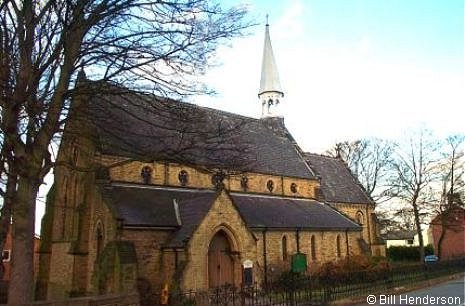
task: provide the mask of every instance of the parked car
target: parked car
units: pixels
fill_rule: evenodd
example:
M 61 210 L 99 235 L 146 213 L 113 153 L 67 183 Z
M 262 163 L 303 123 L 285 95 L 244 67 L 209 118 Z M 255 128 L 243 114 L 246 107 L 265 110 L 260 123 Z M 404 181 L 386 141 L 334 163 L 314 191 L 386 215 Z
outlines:
M 426 257 L 425 255 L 424 262 L 427 263 L 432 263 L 437 262 L 439 258 L 437 257 L 439 256 L 433 255 L 427 255 Z

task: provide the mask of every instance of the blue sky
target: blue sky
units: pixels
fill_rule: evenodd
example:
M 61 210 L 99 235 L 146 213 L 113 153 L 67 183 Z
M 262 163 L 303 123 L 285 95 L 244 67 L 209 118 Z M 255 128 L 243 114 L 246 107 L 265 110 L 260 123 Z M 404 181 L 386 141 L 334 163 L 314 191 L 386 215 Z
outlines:
M 220 1 L 224 6 L 246 4 L 252 19 L 260 25 L 253 28 L 250 36 L 232 41 L 229 47 L 223 47 L 218 50 L 216 61 L 223 64 L 211 70 L 205 75 L 205 81 L 217 90 L 218 94 L 215 98 L 198 98 L 197 103 L 254 117 L 260 116 L 260 106 L 257 98 L 263 42 L 265 15 L 269 14 L 271 38 L 285 97 L 282 107 L 286 124 L 304 150 L 322 152 L 337 141 L 368 137 L 399 138 L 406 129 L 414 129 L 420 125 L 429 127 L 440 136 L 450 133 L 465 132 L 464 113 L 464 1 L 454 0 L 297 0 L 261 1 Z

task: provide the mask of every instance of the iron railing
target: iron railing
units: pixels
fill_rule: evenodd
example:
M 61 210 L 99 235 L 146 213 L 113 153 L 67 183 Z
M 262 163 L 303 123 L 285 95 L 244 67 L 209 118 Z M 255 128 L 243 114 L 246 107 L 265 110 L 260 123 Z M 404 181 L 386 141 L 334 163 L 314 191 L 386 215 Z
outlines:
M 446 261 L 423 265 L 416 265 L 397 267 L 375 272 L 371 271 L 352 271 L 324 277 L 313 277 L 308 275 L 290 274 L 286 277 L 267 284 L 239 288 L 231 286 L 223 286 L 205 291 L 171 292 L 168 299 L 168 305 L 175 306 L 254 306 L 277 305 L 290 306 L 323 305 L 336 300 L 347 298 L 364 296 L 377 293 L 385 293 L 393 288 L 463 271 L 465 266 L 465 258 L 460 260 Z M 160 304 L 161 296 L 154 294 L 148 299 L 151 305 Z

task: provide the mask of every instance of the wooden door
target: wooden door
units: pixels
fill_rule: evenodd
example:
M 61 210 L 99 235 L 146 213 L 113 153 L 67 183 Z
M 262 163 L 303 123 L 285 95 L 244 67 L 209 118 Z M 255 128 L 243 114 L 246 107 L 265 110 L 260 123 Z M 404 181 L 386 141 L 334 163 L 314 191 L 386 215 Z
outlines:
M 224 232 L 220 231 L 213 237 L 210 243 L 208 254 L 209 287 L 212 288 L 229 284 L 233 285 L 234 283 L 233 265 L 234 265 L 231 255 L 231 249 L 229 241 Z

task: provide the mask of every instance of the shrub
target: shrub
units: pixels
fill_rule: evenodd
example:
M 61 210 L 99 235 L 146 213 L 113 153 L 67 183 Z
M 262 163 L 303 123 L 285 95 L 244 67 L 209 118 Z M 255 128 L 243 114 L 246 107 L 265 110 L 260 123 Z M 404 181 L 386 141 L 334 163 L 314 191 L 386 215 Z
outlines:
M 320 279 L 321 282 L 328 284 L 347 283 L 349 282 L 354 283 L 359 282 L 372 281 L 384 278 L 390 267 L 386 259 L 376 258 L 361 256 L 355 256 L 348 259 L 335 262 L 330 262 L 323 264 L 313 275 Z
M 392 246 L 387 249 L 387 255 L 390 260 L 395 261 L 418 261 L 420 257 L 419 248 L 418 246 Z M 425 251 L 425 255 L 429 255 L 434 254 L 434 249 L 432 245 L 428 245 L 424 248 Z

